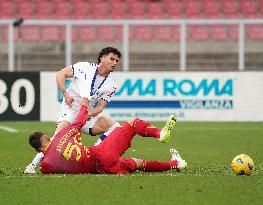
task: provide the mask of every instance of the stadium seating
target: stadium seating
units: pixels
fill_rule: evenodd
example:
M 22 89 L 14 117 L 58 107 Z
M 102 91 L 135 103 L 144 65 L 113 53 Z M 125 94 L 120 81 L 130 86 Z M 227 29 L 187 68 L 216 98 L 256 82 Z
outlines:
M 64 40 L 61 37 L 61 27 L 53 26 L 43 26 L 41 29 L 41 39 L 45 40 L 46 41 L 59 41 Z
M 82 26 L 77 29 L 78 31 L 78 33 L 80 40 L 89 41 L 95 41 L 96 39 L 96 33 L 94 27 L 90 26 Z
M 160 2 L 152 2 L 148 4 L 147 7 L 146 12 L 147 10 L 146 14 L 147 12 L 147 17 L 150 19 L 163 19 L 164 17 L 162 5 Z
M 99 2 L 92 4 L 91 12 L 92 16 L 90 16 L 94 19 L 107 19 L 108 17 L 107 4 L 104 2 Z
M 40 0 L 12 0 L 8 1 L 4 0 L 0 0 L 0 19 L 7 19 L 21 18 L 28 19 L 121 19 L 198 19 L 202 18 L 209 19 L 220 19 L 263 18 L 263 0 L 158 0 L 66 0 L 50 0 L 46 1 Z M 188 39 L 196 41 L 202 41 L 208 39 L 217 41 L 228 40 L 236 41 L 238 38 L 238 25 L 230 25 L 207 26 L 199 25 L 188 27 L 189 35 Z M 179 26 L 173 26 L 159 25 L 154 27 L 144 26 L 134 26 L 130 28 L 129 34 L 131 40 L 179 40 Z M 85 40 L 94 41 L 98 40 L 107 41 L 120 40 L 122 37 L 121 26 L 110 26 L 106 25 L 104 29 L 102 25 L 95 28 L 87 27 L 74 29 L 73 40 Z M 43 39 L 45 40 L 49 39 L 54 41 L 64 35 L 64 31 L 59 28 L 55 29 L 48 26 L 46 28 L 30 27 L 21 30 L 22 36 L 26 41 L 34 41 Z M 262 28 L 258 25 L 254 26 L 252 24 L 247 32 L 247 38 L 251 40 L 260 40 Z M 3 35 L 5 40 L 6 30 Z M 47 32 L 51 32 L 47 37 Z
M 153 32 L 153 38 L 156 40 L 170 40 L 171 38 L 171 30 L 169 26 L 156 26 L 152 29 L 154 29 Z
M 263 40 L 263 25 L 252 25 L 254 26 L 249 26 L 248 29 L 247 33 L 248 39 L 253 40 Z
M 71 8 L 69 4 L 70 3 L 64 2 L 58 2 L 58 3 L 54 5 L 54 13 L 55 13 L 54 17 L 57 19 L 70 19 L 71 17 Z
M 181 5 L 178 1 L 167 1 L 169 2 L 165 3 L 165 8 L 167 15 L 168 18 L 171 19 L 179 19 L 183 18 L 183 11 Z
M 35 3 L 36 9 L 36 18 L 43 19 L 48 19 L 53 18 L 53 12 L 54 14 L 53 8 L 53 4 L 50 2 L 40 2 L 36 4 Z
M 15 6 L 13 2 L 2 2 L 0 8 L 0 18 L 2 19 L 6 19 L 13 18 L 15 15 Z
M 148 41 L 152 39 L 151 27 L 149 26 L 136 26 L 133 28 L 134 36 L 134 40 L 141 40 Z
M 209 32 L 208 34 L 207 27 L 205 26 L 191 26 L 191 32 L 190 39 L 193 40 L 205 40 L 209 39 Z
M 192 1 L 185 1 L 184 3 L 184 7 L 185 13 L 188 19 L 189 18 L 194 19 L 201 18 L 201 13 L 196 1 L 190 0 Z
M 129 16 L 127 16 L 131 19 L 143 19 L 146 17 L 144 16 L 145 14 L 144 4 L 145 3 L 137 1 L 139 2 L 132 2 L 128 3 L 128 10 Z
M 21 31 L 22 37 L 25 41 L 38 41 L 42 38 L 40 38 L 39 27 L 35 26 L 23 26 L 25 27 L 21 27 Z
M 17 4 L 17 16 L 20 18 L 26 19 L 35 18 L 35 14 L 34 7 L 33 3 L 24 1 L 25 2 L 21 2 Z
M 227 40 L 228 38 L 227 31 L 225 26 L 221 26 L 222 25 L 218 26 L 211 26 L 210 29 L 211 38 L 214 40 L 219 41 L 223 40 Z
M 115 38 L 114 34 L 114 30 L 112 26 L 98 26 L 96 30 L 97 30 L 97 37 L 99 40 L 106 41 L 113 41 L 115 40 L 114 36 Z
M 74 3 L 72 6 L 72 13 L 71 17 L 74 19 L 85 19 L 89 18 L 90 13 L 89 12 L 89 7 L 87 3 L 85 2 L 81 2 L 79 3 Z
M 113 2 L 108 6 L 110 7 L 109 10 L 110 15 L 112 19 L 126 19 L 127 17 L 127 15 L 126 4 L 122 2 Z

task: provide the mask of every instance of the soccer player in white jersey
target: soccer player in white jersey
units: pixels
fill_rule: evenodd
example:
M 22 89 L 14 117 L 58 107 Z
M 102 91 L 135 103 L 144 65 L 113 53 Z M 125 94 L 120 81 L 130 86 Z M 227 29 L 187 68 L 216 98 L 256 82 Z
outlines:
M 106 47 L 101 50 L 98 57 L 98 64 L 86 62 L 79 62 L 73 65 L 68 66 L 57 73 L 56 78 L 57 84 L 64 97 L 60 110 L 57 117 L 57 127 L 55 133 L 56 133 L 70 124 L 74 121 L 80 109 L 81 97 L 86 97 L 89 101 L 89 114 L 91 118 L 84 126 L 81 131 L 93 135 L 97 135 L 102 134 L 95 145 L 97 145 L 114 130 L 118 123 L 101 115 L 101 113 L 110 101 L 116 90 L 116 84 L 111 74 L 115 70 L 119 60 L 121 57 L 121 53 L 115 47 Z M 41 161 L 44 155 L 43 153 L 38 153 L 31 163 L 26 168 L 24 173 L 36 174 L 36 167 Z M 72 78 L 70 85 L 66 90 L 65 81 L 68 78 Z

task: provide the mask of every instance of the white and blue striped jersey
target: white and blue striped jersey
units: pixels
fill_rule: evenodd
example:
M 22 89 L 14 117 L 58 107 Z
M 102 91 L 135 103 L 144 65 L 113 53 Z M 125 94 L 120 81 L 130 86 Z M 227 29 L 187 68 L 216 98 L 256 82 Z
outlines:
M 85 97 L 89 99 L 90 101 L 90 108 L 88 109 L 92 110 L 100 100 L 104 100 L 108 102 L 110 102 L 112 98 L 116 91 L 117 86 L 115 81 L 111 74 L 110 74 L 106 77 L 99 76 L 97 73 L 98 73 L 98 65 L 96 64 L 85 62 L 79 62 L 73 65 L 72 64 L 73 77 L 69 87 L 67 91 L 74 99 L 75 103 L 81 100 L 81 97 Z

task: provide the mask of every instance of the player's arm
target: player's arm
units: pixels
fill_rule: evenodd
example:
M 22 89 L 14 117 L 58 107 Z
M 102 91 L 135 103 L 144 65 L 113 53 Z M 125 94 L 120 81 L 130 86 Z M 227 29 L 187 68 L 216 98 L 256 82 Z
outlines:
M 101 95 L 97 105 L 90 113 L 91 116 L 93 117 L 97 115 L 102 112 L 107 105 L 111 100 L 116 91 L 116 87 L 114 86 L 106 92 L 102 94 L 102 97 Z
M 69 95 L 66 91 L 65 80 L 68 78 L 72 78 L 73 76 L 72 65 L 70 65 L 66 67 L 59 71 L 56 75 L 56 80 L 58 87 L 61 91 L 65 99 L 66 104 L 70 106 L 71 107 L 74 101 L 73 97 Z
M 91 116 L 94 117 L 96 116 L 103 111 L 106 106 L 107 106 L 108 102 L 104 100 L 100 100 L 97 105 L 90 113 Z
M 90 120 L 91 117 L 88 112 L 88 108 L 89 100 L 86 98 L 81 98 L 81 107 L 79 112 L 73 124 L 71 124 L 79 130 L 86 124 L 86 121 Z

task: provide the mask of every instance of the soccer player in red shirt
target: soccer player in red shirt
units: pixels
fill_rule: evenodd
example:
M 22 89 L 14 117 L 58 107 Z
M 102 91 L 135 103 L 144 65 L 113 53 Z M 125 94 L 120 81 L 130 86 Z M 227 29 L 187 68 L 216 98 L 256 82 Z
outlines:
M 121 126 L 116 128 L 99 146 L 83 146 L 81 143 L 81 135 L 80 130 L 90 118 L 86 105 L 82 105 L 79 113 L 74 123 L 69 125 L 57 133 L 52 141 L 49 138 L 49 137 L 41 132 L 36 132 L 29 136 L 29 143 L 36 151 L 45 153 L 44 158 L 40 166 L 40 171 L 45 174 L 53 174 L 57 173 L 70 174 L 92 173 L 121 174 L 127 174 L 139 170 L 146 172 L 159 172 L 173 169 L 180 170 L 186 167 L 187 163 L 180 156 L 175 149 L 171 149 L 172 158 L 169 162 L 151 161 L 147 161 L 142 159 L 132 158 L 121 158 L 121 157 L 129 147 L 130 148 L 133 137 L 137 134 L 141 135 L 143 137 L 152 137 L 158 139 L 162 142 L 166 142 L 169 140 L 171 130 L 176 122 L 175 116 L 170 116 L 165 126 L 162 130 L 153 126 L 149 123 L 137 118 L 128 122 L 124 122 Z

